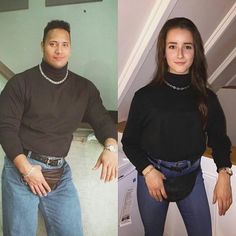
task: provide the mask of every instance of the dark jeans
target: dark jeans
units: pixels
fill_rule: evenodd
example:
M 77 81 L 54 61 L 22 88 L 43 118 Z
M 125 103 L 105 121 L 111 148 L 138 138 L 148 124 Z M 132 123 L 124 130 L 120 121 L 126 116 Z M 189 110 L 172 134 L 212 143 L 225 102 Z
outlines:
M 187 197 L 177 202 L 176 203 L 181 214 L 189 236 L 212 236 L 211 220 L 208 202 L 205 189 L 202 175 L 202 171 L 200 171 L 197 177 L 196 182 L 192 191 Z M 144 177 L 142 175 L 138 175 L 138 179 L 137 194 L 138 199 L 139 209 L 144 226 L 145 230 L 145 236 L 162 236 L 163 234 L 164 228 L 169 202 L 165 201 L 160 202 L 156 200 L 150 196 L 146 185 Z M 175 171 L 170 170 L 159 165 L 160 162 L 164 165 L 170 166 L 177 163 L 172 163 L 163 161 L 159 161 L 159 162 L 154 164 L 160 168 L 162 172 L 166 177 L 170 177 L 177 176 L 189 173 L 197 168 L 200 164 L 200 159 L 191 166 L 189 161 L 183 161 L 179 162 L 177 166 L 184 166 L 189 165 L 189 167 L 185 169 L 180 173 Z

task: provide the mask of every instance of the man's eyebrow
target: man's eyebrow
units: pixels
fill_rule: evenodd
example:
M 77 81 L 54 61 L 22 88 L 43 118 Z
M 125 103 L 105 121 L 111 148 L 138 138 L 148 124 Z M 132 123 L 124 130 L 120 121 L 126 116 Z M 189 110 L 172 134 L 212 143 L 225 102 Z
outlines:
M 68 41 L 62 41 L 62 42 L 55 40 L 49 40 L 50 44 L 51 42 L 56 43 L 71 43 Z

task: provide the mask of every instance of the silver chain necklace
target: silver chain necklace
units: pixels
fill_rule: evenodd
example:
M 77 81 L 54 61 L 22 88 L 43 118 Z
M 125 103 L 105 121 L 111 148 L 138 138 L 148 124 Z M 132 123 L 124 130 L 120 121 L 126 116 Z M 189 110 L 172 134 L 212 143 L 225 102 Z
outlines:
M 175 90 L 182 91 L 188 89 L 190 86 L 190 84 L 184 87 L 177 87 L 171 84 L 165 80 L 164 79 L 164 83 L 168 86 Z
M 65 77 L 61 80 L 59 81 L 55 81 L 46 76 L 42 70 L 41 65 L 42 64 L 39 64 L 39 68 L 40 72 L 44 78 L 53 84 L 56 84 L 57 85 L 62 83 L 67 79 L 68 75 L 68 69 L 67 69 Z

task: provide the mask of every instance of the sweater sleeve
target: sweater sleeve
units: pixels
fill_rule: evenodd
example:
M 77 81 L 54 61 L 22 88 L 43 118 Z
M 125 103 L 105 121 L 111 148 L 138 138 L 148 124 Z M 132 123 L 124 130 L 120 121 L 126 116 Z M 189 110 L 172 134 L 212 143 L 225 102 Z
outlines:
M 20 139 L 18 135 L 22 116 L 24 109 L 24 85 L 22 80 L 20 81 L 16 76 L 10 79 L 0 95 L 0 142 L 4 151 L 9 159 L 13 160 L 19 154 L 23 153 L 23 148 Z
M 145 104 L 145 102 L 142 97 L 140 98 L 136 93 L 132 101 L 130 109 L 128 118 L 122 139 L 123 149 L 126 155 L 131 162 L 136 168 L 139 173 L 141 173 L 147 166 L 151 164 L 151 163 L 147 158 L 147 156 L 144 150 L 142 150 L 141 146 L 142 128 L 144 120 L 145 114 L 145 108 L 147 104 Z
M 104 143 L 107 138 L 113 138 L 117 140 L 117 134 L 115 125 L 110 115 L 103 105 L 101 97 L 99 92 L 95 85 L 90 82 L 89 87 L 89 100 L 85 115 L 83 120 L 87 122 L 91 125 L 94 130 L 96 138 L 98 139 L 101 144 L 105 144 Z
M 208 138 L 208 146 L 212 148 L 212 155 L 214 159 L 214 161 L 218 169 L 222 167 L 231 167 L 232 165 L 230 159 L 231 147 L 231 143 L 229 138 L 226 133 L 226 122 L 223 110 L 217 97 L 214 93 L 210 91 L 209 93 L 208 102 L 208 118 L 207 125 L 206 129 Z

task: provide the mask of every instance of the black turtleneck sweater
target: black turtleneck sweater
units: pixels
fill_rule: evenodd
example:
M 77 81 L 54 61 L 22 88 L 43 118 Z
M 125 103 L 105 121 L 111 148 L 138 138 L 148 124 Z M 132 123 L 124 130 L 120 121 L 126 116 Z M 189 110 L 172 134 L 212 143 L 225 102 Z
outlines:
M 200 115 L 197 108 L 194 92 L 190 85 L 191 81 L 190 75 L 179 75 L 167 73 L 165 79 L 168 83 L 181 88 L 190 86 L 190 87 L 183 90 L 177 90 L 163 82 L 161 85 L 147 85 L 136 92 L 132 102 L 127 122 L 122 140 L 123 150 L 132 163 L 135 165 L 137 170 L 141 173 L 144 168 L 151 164 L 148 159 L 148 156 L 166 161 L 195 160 L 201 157 L 206 147 L 206 136 L 209 145 L 213 150 L 213 155 L 217 168 L 224 167 L 231 167 L 230 154 L 230 150 L 231 144 L 226 132 L 225 118 L 221 107 L 216 95 L 208 88 L 207 93 L 208 116 L 206 128 L 204 130 L 202 124 Z
M 79 126 L 82 120 L 91 124 L 99 141 L 103 144 L 106 138 L 117 138 L 115 126 L 112 120 L 103 105 L 98 91 L 94 85 L 88 80 L 69 71 L 67 79 L 61 84 L 54 84 L 45 79 L 39 71 L 39 66 L 36 66 L 26 71 L 16 75 L 11 79 L 8 82 L 0 96 L 0 142 L 8 158 L 12 160 L 18 155 L 23 153 L 23 149 L 31 150 L 37 153 L 52 156 L 66 156 L 69 150 L 72 139 L 72 134 Z M 55 69 L 43 61 L 41 64 L 42 70 L 46 76 L 56 81 L 60 81 L 65 77 L 67 69 L 67 65 L 60 69 Z

